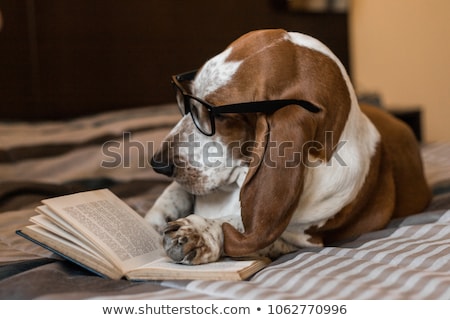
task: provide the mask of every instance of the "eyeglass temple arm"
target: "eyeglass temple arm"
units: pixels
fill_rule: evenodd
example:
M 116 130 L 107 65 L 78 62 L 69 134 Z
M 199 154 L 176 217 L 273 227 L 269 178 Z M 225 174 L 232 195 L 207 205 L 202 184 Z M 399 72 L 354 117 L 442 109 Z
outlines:
M 274 112 L 283 107 L 290 105 L 297 105 L 313 113 L 317 113 L 321 111 L 321 109 L 315 105 L 308 101 L 304 100 L 269 100 L 271 101 L 250 102 L 240 103 L 223 106 L 216 107 L 212 108 L 211 112 L 215 114 L 226 113 L 237 113 L 270 112 Z

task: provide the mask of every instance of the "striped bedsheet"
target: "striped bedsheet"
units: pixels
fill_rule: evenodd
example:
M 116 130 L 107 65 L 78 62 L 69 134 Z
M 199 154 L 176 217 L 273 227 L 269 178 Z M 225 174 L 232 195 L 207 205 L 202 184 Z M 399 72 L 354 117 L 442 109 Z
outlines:
M 54 256 L 49 252 L 18 236 L 13 232 L 27 224 L 34 208 L 41 199 L 66 193 L 102 187 L 109 188 L 143 215 L 169 182 L 149 168 L 148 161 L 164 137 L 180 117 L 174 104 L 155 107 L 139 108 L 107 113 L 63 122 L 31 123 L 0 123 L 0 298 L 5 299 L 408 299 L 450 299 L 450 143 L 437 143 L 424 145 L 422 150 L 427 178 L 435 193 L 434 201 L 425 212 L 403 219 L 393 220 L 385 230 L 369 233 L 335 247 L 305 249 L 283 256 L 246 281 L 150 281 L 146 282 L 114 281 L 98 277 Z M 116 151 L 123 156 L 117 165 L 111 151 Z

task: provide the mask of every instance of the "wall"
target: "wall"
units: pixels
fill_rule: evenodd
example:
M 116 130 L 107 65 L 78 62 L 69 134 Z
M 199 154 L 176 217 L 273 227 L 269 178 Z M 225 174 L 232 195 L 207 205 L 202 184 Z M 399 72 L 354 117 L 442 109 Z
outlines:
M 350 17 L 351 61 L 352 77 L 358 92 L 379 92 L 385 105 L 405 108 L 409 106 L 420 105 L 423 111 L 423 119 L 422 123 L 425 142 L 450 140 L 450 1 L 446 0 L 353 0 L 351 4 Z
M 280 28 L 303 31 L 323 40 L 348 67 L 348 23 L 347 14 L 312 14 L 286 11 L 286 0 L 238 0 L 216 1 L 194 0 L 184 1 L 138 0 L 117 1 L 103 0 L 0 0 L 0 7 L 3 18 L 3 27 L 0 33 L 0 119 L 16 119 L 29 120 L 66 118 L 115 109 L 171 102 L 175 102 L 170 81 L 170 75 L 200 67 L 207 59 L 218 53 L 239 36 L 251 30 L 266 28 Z

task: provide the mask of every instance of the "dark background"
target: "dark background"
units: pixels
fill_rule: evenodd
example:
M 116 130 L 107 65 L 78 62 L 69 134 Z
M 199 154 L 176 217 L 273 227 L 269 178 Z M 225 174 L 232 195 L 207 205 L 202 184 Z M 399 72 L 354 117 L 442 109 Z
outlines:
M 59 119 L 130 107 L 174 102 L 170 79 L 171 75 L 199 67 L 206 60 L 223 50 L 229 43 L 248 31 L 264 28 L 284 28 L 290 31 L 298 31 L 317 37 L 332 49 L 348 69 L 349 65 L 347 14 L 330 12 L 314 13 L 288 11 L 284 0 L 230 0 L 226 1 L 184 0 L 0 0 L 0 9 L 3 14 L 4 25 L 0 33 L 0 119 Z

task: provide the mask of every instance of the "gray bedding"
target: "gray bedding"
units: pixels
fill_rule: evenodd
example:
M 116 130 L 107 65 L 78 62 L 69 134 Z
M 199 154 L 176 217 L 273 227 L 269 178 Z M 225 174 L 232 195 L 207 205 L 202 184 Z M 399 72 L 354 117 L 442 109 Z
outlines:
M 63 122 L 31 123 L 0 123 L 0 299 L 86 299 L 90 298 L 123 299 L 450 299 L 450 143 L 425 144 L 422 149 L 426 175 L 435 195 L 429 208 L 422 213 L 403 219 L 392 221 L 386 229 L 368 234 L 327 248 L 303 249 L 280 258 L 247 281 L 160 281 L 138 282 L 103 279 L 55 256 L 46 250 L 16 235 L 14 231 L 28 224 L 28 218 L 34 214 L 33 209 L 41 199 L 78 191 L 108 187 L 141 214 L 145 213 L 169 181 L 154 173 L 149 167 L 148 160 L 165 135 L 179 118 L 175 105 L 166 105 L 107 113 Z

